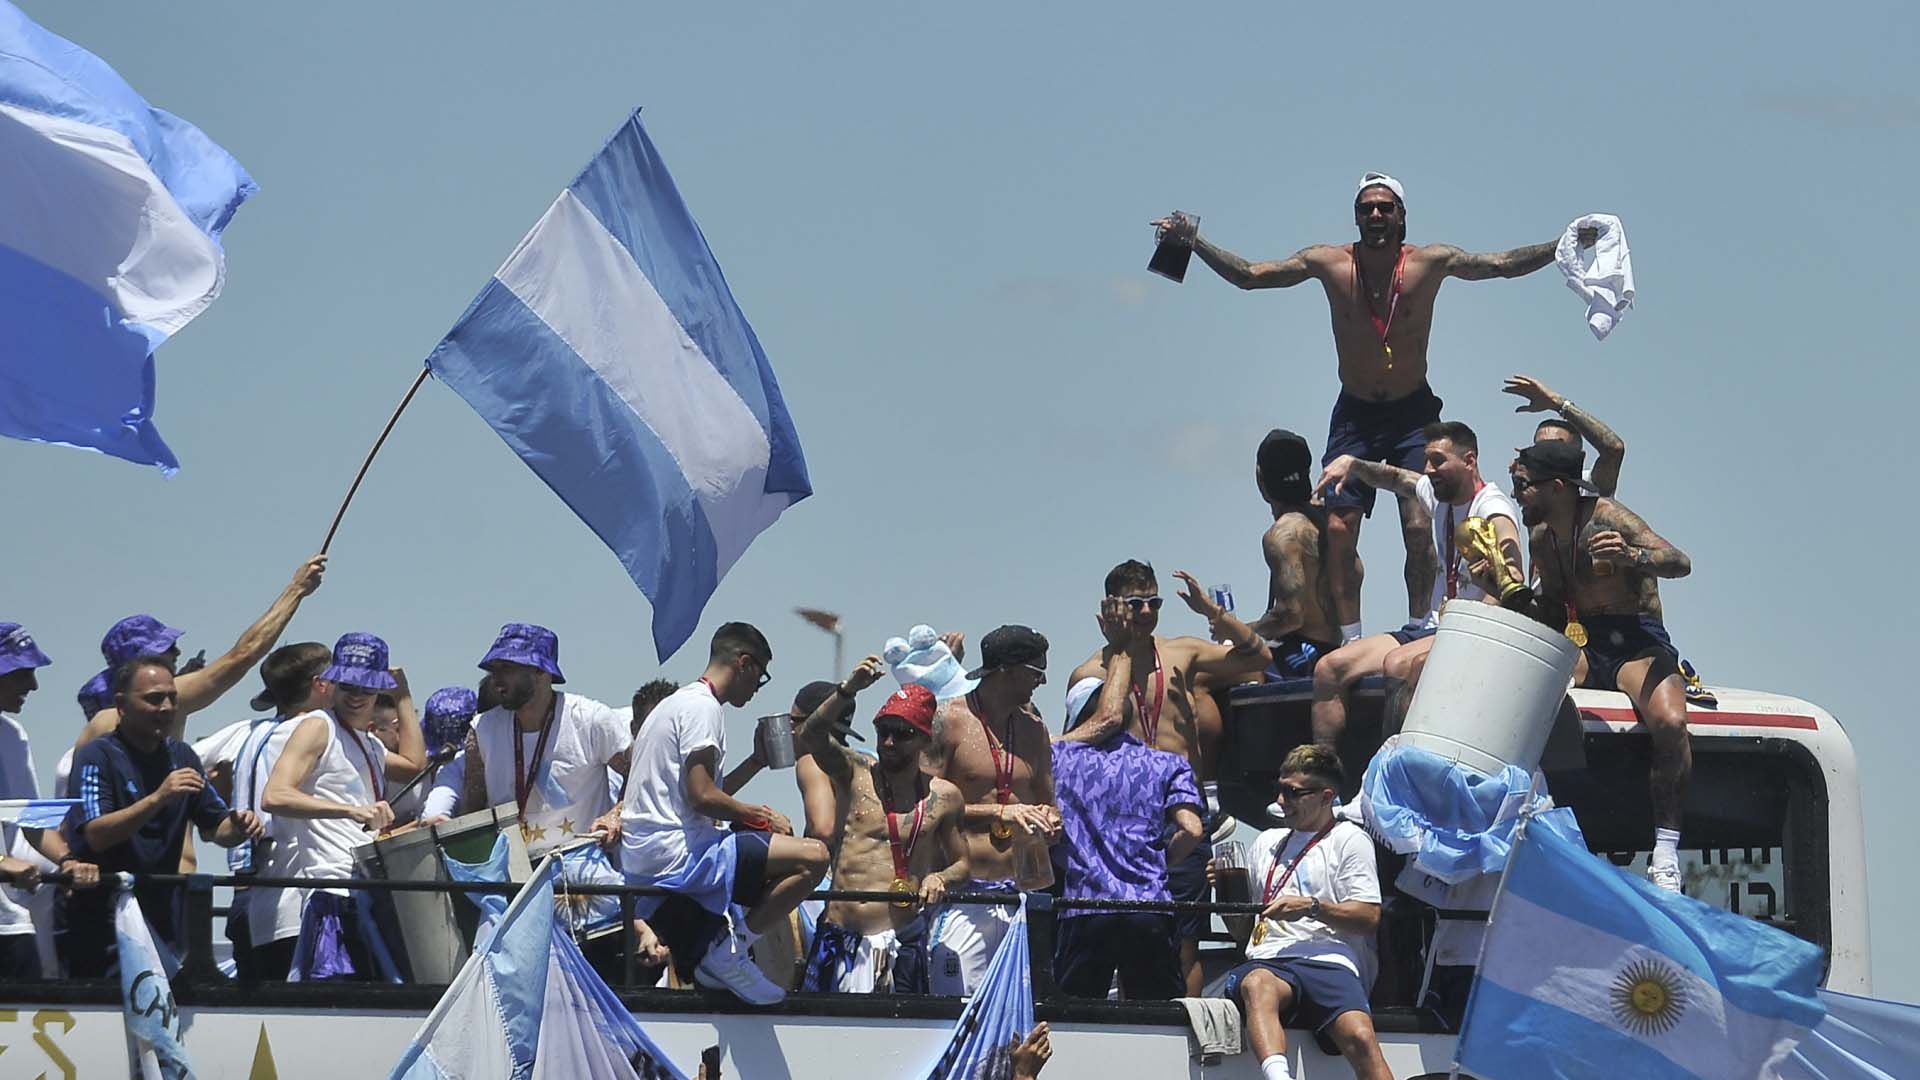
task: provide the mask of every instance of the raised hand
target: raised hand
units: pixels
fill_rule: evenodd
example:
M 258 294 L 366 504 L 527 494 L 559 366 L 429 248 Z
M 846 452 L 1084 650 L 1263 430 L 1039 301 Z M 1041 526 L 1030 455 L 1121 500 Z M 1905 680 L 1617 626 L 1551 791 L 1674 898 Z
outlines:
M 939 640 L 947 646 L 954 657 L 956 661 L 964 661 L 965 647 L 965 634 L 958 631 L 950 631 L 939 636 Z
M 847 689 L 856 693 L 873 685 L 886 671 L 886 665 L 880 656 L 876 654 L 867 656 L 850 672 L 845 681 Z
M 291 583 L 291 587 L 303 596 L 311 595 L 320 585 L 327 565 L 328 555 L 318 554 L 310 557 L 297 569 Z
M 1508 378 L 1503 385 L 1503 392 L 1523 398 L 1523 403 L 1515 408 L 1515 412 L 1557 411 L 1563 399 L 1539 380 L 1523 375 L 1516 375 Z
M 1186 589 L 1177 593 L 1191 610 L 1205 618 L 1211 623 L 1219 618 L 1225 611 L 1212 601 L 1210 593 L 1189 573 L 1184 571 L 1175 571 L 1174 576 L 1182 582 Z
M 1137 632 L 1133 624 L 1131 610 L 1122 598 L 1111 596 L 1103 597 L 1097 621 L 1104 638 L 1112 647 L 1124 649 L 1131 643 Z

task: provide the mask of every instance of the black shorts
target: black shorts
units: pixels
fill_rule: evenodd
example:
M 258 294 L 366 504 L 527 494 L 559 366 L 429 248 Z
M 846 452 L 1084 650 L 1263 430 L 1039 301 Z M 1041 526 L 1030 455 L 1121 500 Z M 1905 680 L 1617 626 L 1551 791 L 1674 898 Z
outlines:
M 1341 964 L 1287 957 L 1276 959 L 1248 960 L 1229 972 L 1224 987 L 1225 996 L 1240 1002 L 1243 1014 L 1246 1006 L 1240 995 L 1242 981 L 1256 970 L 1270 971 L 1292 987 L 1293 1001 L 1280 1017 L 1285 1026 L 1319 1032 L 1349 1010 L 1371 1013 L 1367 994 L 1358 976 Z
M 0 935 L 0 977 L 10 981 L 38 980 L 44 977 L 35 932 Z
M 1418 390 L 1400 399 L 1375 403 L 1341 392 L 1333 408 L 1322 466 L 1346 453 L 1362 460 L 1383 462 L 1414 471 L 1423 470 L 1426 426 L 1440 419 L 1443 403 L 1424 382 Z M 1323 501 L 1327 509 L 1359 508 L 1369 517 L 1374 509 L 1376 490 L 1351 478 L 1340 493 L 1327 492 Z
M 1210 887 L 1206 874 L 1206 867 L 1211 855 L 1210 844 L 1200 843 L 1185 859 L 1168 865 L 1167 882 L 1171 899 L 1178 901 L 1207 901 L 1210 897 Z M 1209 927 L 1210 915 L 1198 912 L 1176 912 L 1172 916 L 1176 938 L 1182 940 L 1198 940 Z
M 1581 619 L 1590 640 L 1583 650 L 1589 668 L 1581 686 L 1589 689 L 1618 690 L 1617 678 L 1620 668 L 1631 661 L 1650 656 L 1664 656 L 1677 664 L 1678 654 L 1661 620 L 1649 615 L 1593 615 Z
M 770 833 L 750 830 L 735 830 L 735 871 L 731 900 L 748 909 L 759 903 L 765 891 L 770 840 Z
M 1437 632 L 1437 626 L 1427 626 L 1416 628 L 1404 627 L 1388 632 L 1401 647 L 1434 636 Z
M 1117 971 L 1125 995 L 1134 1000 L 1172 1000 L 1185 990 L 1178 965 L 1173 916 L 1152 912 L 1098 912 L 1059 918 L 1056 931 L 1055 975 L 1058 988 L 1074 997 L 1104 999 Z
M 1339 644 L 1311 640 L 1298 633 L 1293 633 L 1276 642 L 1269 642 L 1272 660 L 1266 672 L 1266 677 L 1269 682 L 1310 676 L 1319 660 L 1338 648 Z

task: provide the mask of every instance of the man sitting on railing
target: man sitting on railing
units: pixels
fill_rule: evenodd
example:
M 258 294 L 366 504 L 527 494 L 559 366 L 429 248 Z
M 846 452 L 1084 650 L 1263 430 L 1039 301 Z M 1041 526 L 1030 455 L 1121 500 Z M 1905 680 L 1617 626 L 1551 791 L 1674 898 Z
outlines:
M 425 748 L 403 672 L 390 666 L 387 643 L 373 634 L 347 633 L 334 645 L 333 662 L 319 677 L 332 685 L 331 709 L 311 711 L 295 721 L 294 731 L 271 773 L 262 802 L 291 852 L 286 864 L 289 877 L 348 878 L 354 876 L 353 850 L 392 823 L 392 811 L 386 799 L 389 781 L 405 784 L 425 767 Z M 349 895 L 344 888 L 303 888 L 301 927 L 292 963 L 292 978 L 297 980 L 399 978 L 404 973 L 385 945 L 390 932 L 375 923 L 385 906 L 366 895 Z M 400 751 L 390 753 L 370 732 L 376 694 L 392 691 L 401 717 Z
M 72 827 L 75 853 L 108 873 L 129 872 L 137 876 L 177 873 L 189 823 L 199 826 L 202 836 L 226 848 L 265 835 L 258 818 L 246 810 L 231 810 L 209 786 L 198 758 L 187 744 L 168 735 L 177 728 L 178 696 L 170 660 L 159 656 L 136 657 L 115 669 L 111 681 L 118 720 L 114 729 L 84 746 L 75 755 L 67 796 L 82 800 Z M 103 888 L 71 893 L 66 899 L 66 930 L 62 941 L 68 973 L 75 978 L 106 977 L 115 971 L 114 889 Z M 155 938 L 179 957 L 185 954 L 179 887 L 136 881 L 134 891 Z
M 940 904 L 949 889 L 962 888 L 970 877 L 965 841 L 959 829 L 964 803 L 958 789 L 948 781 L 924 774 L 921 756 L 930 744 L 938 701 L 926 687 L 911 683 L 890 696 L 873 719 L 877 760 L 835 742 L 827 723 L 805 724 L 806 739 L 799 749 L 816 763 L 827 782 L 803 790 L 809 820 L 834 822 L 829 845 L 834 849 L 833 886 L 842 890 L 891 891 L 900 897 L 892 902 L 831 901 L 817 922 L 802 989 L 812 991 L 930 993 L 927 910 Z
M 1125 727 L 1135 708 L 1124 677 L 1114 678 L 1125 654 L 1109 658 L 1106 680 L 1087 678 L 1075 683 L 1067 696 L 1068 724 L 1105 718 L 1111 734 L 1098 743 L 1057 740 L 1052 749 L 1055 780 L 1066 840 L 1053 851 L 1063 871 L 1065 897 L 1164 902 L 1173 899 L 1168 883 L 1169 864 L 1179 865 L 1202 841 L 1201 798 L 1192 767 L 1183 756 L 1147 747 Z M 1163 912 L 1073 909 L 1059 911 L 1055 961 L 1055 979 L 1063 991 L 1079 997 L 1104 998 L 1117 971 L 1124 999 L 1169 1000 L 1184 993 L 1174 914 Z
M 967 675 L 979 681 L 975 691 L 942 704 L 929 757 L 936 774 L 953 783 L 967 801 L 963 823 L 972 878 L 965 887 L 968 891 L 1042 890 L 1054 881 L 1047 846 L 1061 838 L 1060 816 L 1054 804 L 1049 733 L 1031 705 L 1032 693 L 1045 682 L 1048 641 L 1026 626 L 1005 625 L 987 634 L 981 641 L 982 665 Z M 1014 915 L 1013 907 L 956 903 L 938 913 L 933 930 L 933 989 L 940 995 L 971 995 L 978 986 Z
M 1342 763 L 1330 749 L 1309 743 L 1295 748 L 1283 762 L 1278 792 L 1286 826 L 1261 833 L 1250 855 L 1251 881 L 1262 883 L 1261 916 L 1227 916 L 1228 929 L 1245 947 L 1247 960 L 1228 975 L 1224 993 L 1240 1002 L 1252 1045 L 1266 1080 L 1293 1080 L 1286 1056 L 1286 1025 L 1327 1032 L 1360 1080 L 1391 1080 L 1371 1019 L 1367 990 L 1374 970 L 1373 939 L 1379 921 L 1381 900 L 1372 841 L 1361 827 L 1334 817 L 1333 808 L 1342 779 Z

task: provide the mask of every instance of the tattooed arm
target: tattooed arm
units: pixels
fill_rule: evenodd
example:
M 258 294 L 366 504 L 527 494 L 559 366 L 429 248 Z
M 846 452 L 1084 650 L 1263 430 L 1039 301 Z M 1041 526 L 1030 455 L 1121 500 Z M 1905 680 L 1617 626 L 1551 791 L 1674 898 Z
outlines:
M 1309 586 L 1304 569 L 1310 552 L 1317 557 L 1318 532 L 1310 525 L 1276 523 L 1263 538 L 1263 550 L 1270 573 L 1270 607 L 1253 625 L 1254 631 L 1266 640 L 1275 641 L 1299 630 L 1305 621 L 1303 599 Z
M 1515 412 L 1558 412 L 1596 452 L 1596 459 L 1592 469 L 1592 482 L 1600 495 L 1607 497 L 1614 495 L 1626 448 L 1624 442 L 1613 430 L 1591 414 L 1577 407 L 1571 400 L 1557 393 L 1538 380 L 1526 375 L 1514 375 L 1507 379 L 1502 391 L 1522 398 L 1524 403 L 1516 407 Z
M 1446 276 L 1469 280 L 1519 277 L 1533 272 L 1552 262 L 1556 244 L 1550 242 L 1491 253 L 1470 253 L 1450 245 L 1434 245 L 1423 250 L 1443 260 Z
M 1637 515 L 1624 505 L 1610 499 L 1602 499 L 1594 512 L 1594 523 L 1597 528 L 1589 542 L 1589 554 L 1597 558 L 1610 558 L 1651 577 L 1672 579 L 1688 576 L 1691 571 L 1690 557 L 1655 532 Z
M 1242 290 L 1291 287 L 1320 276 L 1325 260 L 1320 246 L 1306 248 L 1287 258 L 1276 261 L 1251 262 L 1216 245 L 1196 234 L 1194 240 L 1194 250 L 1205 263 L 1227 282 Z
M 1421 474 L 1381 462 L 1359 460 L 1351 455 L 1343 455 L 1326 464 L 1316 488 L 1316 494 L 1323 495 L 1329 490 L 1338 494 L 1351 479 L 1378 489 L 1390 492 L 1403 501 L 1410 500 L 1418 501 L 1415 495 Z

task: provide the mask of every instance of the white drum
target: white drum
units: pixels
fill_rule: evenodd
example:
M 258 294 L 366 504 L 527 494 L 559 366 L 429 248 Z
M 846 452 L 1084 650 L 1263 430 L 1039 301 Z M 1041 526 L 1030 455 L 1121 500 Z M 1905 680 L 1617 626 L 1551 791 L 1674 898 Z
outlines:
M 1447 605 L 1400 734 L 1400 744 L 1415 746 L 1452 759 L 1484 775 L 1495 775 L 1511 764 L 1531 773 L 1537 766 L 1562 700 L 1568 690 L 1578 650 L 1565 635 L 1527 617 L 1487 603 L 1454 601 Z
M 449 882 L 453 880 L 444 867 L 446 856 L 468 864 L 486 861 L 499 834 L 509 838 L 509 879 L 525 882 L 532 872 L 514 806 L 510 804 L 470 813 L 432 827 L 414 827 L 356 848 L 355 865 L 359 876 L 391 880 Z M 467 958 L 478 923 L 478 910 L 466 895 L 440 892 L 396 891 L 391 894 L 402 941 L 416 983 L 449 984 Z

